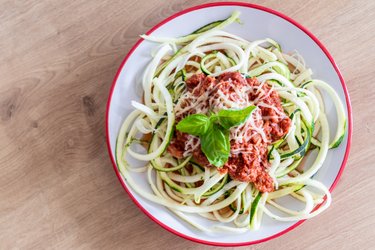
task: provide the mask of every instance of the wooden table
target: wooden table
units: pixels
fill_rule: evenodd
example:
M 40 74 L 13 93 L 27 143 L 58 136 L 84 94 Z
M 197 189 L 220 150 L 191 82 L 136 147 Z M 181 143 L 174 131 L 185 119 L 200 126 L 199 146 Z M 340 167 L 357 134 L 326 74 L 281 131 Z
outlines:
M 106 102 L 111 82 L 122 59 L 141 34 L 166 17 L 180 10 L 206 1 L 113 1 L 20 1 L 2 0 L 0 4 L 0 240 L 0 249 L 22 248 L 29 249 L 131 249 L 135 248 L 150 249 L 205 249 L 209 247 L 190 242 L 165 231 L 140 212 L 123 190 L 114 173 L 107 152 L 105 137 L 105 116 Z M 375 1 L 336 0 L 332 1 L 287 1 L 275 0 L 262 3 L 286 14 L 299 22 L 315 34 L 329 49 L 344 75 L 351 97 L 354 116 L 354 134 L 350 157 L 345 171 L 333 194 L 334 201 L 330 209 L 284 236 L 250 248 L 273 249 L 280 247 L 284 249 L 364 249 L 374 247 L 375 203 L 374 161 L 375 141 L 375 90 L 374 85 L 375 33 Z

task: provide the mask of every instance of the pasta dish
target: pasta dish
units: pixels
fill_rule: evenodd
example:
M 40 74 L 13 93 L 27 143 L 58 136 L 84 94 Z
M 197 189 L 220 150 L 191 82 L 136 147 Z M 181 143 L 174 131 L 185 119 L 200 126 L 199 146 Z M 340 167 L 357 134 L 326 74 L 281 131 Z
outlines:
M 152 54 L 152 59 L 144 72 L 142 82 L 143 98 L 141 102 L 132 101 L 133 110 L 126 118 L 119 132 L 116 149 L 117 166 L 131 189 L 149 201 L 165 206 L 183 220 L 202 231 L 211 232 L 220 231 L 241 232 L 260 229 L 263 214 L 279 221 L 295 221 L 312 218 L 328 208 L 331 202 L 331 195 L 326 186 L 313 178 L 322 166 L 328 151 L 338 146 L 344 137 L 346 129 L 346 118 L 344 109 L 339 97 L 332 87 L 324 81 L 312 78 L 312 71 L 297 52 L 285 53 L 277 42 L 269 38 L 263 40 L 249 41 L 221 29 L 238 20 L 240 13 L 236 11 L 226 19 L 210 23 L 188 35 L 176 38 L 157 37 L 142 35 L 144 39 L 160 44 Z M 323 96 L 330 97 L 336 109 L 337 124 L 328 124 Z M 303 204 L 303 208 L 296 210 L 277 201 L 287 196 Z M 214 226 L 206 227 L 190 219 L 189 214 L 194 214 L 216 222 Z M 138 174 L 146 176 L 152 192 L 137 183 L 131 174 Z M 144 162 L 143 167 L 135 167 L 128 163 L 131 158 Z M 330 125 L 337 129 L 335 135 L 330 135 Z M 311 159 L 307 165 L 306 158 Z

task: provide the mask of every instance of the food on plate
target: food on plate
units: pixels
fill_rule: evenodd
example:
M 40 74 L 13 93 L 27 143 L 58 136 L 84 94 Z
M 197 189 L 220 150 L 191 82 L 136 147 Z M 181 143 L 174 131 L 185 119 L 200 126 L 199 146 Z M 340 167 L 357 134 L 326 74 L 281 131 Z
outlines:
M 276 41 L 269 39 L 249 41 L 221 29 L 239 20 L 239 12 L 235 11 L 229 18 L 208 24 L 188 35 L 177 38 L 168 38 L 143 35 L 144 39 L 161 44 L 152 54 L 152 59 L 144 72 L 142 83 L 144 93 L 142 102 L 132 101 L 133 110 L 126 118 L 119 132 L 116 149 L 117 166 L 131 188 L 146 199 L 166 207 L 182 219 L 203 231 L 223 231 L 242 232 L 259 229 L 264 214 L 278 221 L 293 221 L 311 218 L 325 210 L 331 204 L 331 196 L 327 187 L 312 177 L 319 171 L 329 150 L 338 147 L 344 137 L 346 129 L 346 118 L 344 109 L 339 97 L 330 85 L 320 80 L 312 78 L 312 70 L 307 68 L 301 55 L 297 53 L 285 53 Z M 331 99 L 335 105 L 337 116 L 337 124 L 328 124 L 322 92 Z M 286 196 L 291 197 L 304 205 L 302 209 L 295 209 L 277 201 Z M 201 225 L 194 219 L 193 214 L 215 221 L 214 225 L 209 227 Z M 149 187 L 140 186 L 132 175 L 141 175 L 148 180 Z M 144 167 L 135 167 L 130 164 L 131 158 L 144 162 Z M 337 131 L 331 140 L 329 126 L 335 126 Z M 306 158 L 314 159 L 307 165 Z

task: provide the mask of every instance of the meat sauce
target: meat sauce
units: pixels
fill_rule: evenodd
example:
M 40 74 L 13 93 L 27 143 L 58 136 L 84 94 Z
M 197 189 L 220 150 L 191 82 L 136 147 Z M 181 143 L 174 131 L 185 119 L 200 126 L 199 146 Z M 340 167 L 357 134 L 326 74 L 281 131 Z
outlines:
M 259 191 L 264 192 L 272 192 L 274 188 L 273 180 L 267 171 L 270 165 L 267 159 L 268 150 L 267 146 L 273 142 L 283 137 L 288 131 L 291 125 L 291 121 L 288 116 L 284 113 L 278 93 L 271 88 L 268 84 L 262 84 L 255 78 L 244 78 L 240 73 L 234 72 L 225 73 L 215 78 L 201 74 L 195 74 L 186 80 L 187 91 L 198 97 L 210 90 L 210 95 L 215 95 L 219 90 L 223 93 L 232 94 L 234 101 L 236 98 L 236 91 L 242 87 L 248 87 L 255 90 L 248 93 L 248 99 L 259 107 L 252 115 L 256 116 L 261 118 L 255 120 L 256 126 L 261 127 L 266 138 L 262 137 L 260 133 L 252 129 L 247 130 L 250 139 L 240 141 L 231 139 L 231 154 L 227 162 L 219 171 L 223 173 L 228 172 L 232 179 L 244 182 L 252 182 Z M 175 157 L 179 158 L 183 158 L 185 150 L 185 144 L 189 138 L 188 134 L 176 131 L 167 150 Z M 209 162 L 199 146 L 191 152 L 195 161 L 204 166 L 210 166 Z M 175 118 L 177 122 L 187 115 L 180 115 Z M 257 105 L 260 101 L 263 105 Z

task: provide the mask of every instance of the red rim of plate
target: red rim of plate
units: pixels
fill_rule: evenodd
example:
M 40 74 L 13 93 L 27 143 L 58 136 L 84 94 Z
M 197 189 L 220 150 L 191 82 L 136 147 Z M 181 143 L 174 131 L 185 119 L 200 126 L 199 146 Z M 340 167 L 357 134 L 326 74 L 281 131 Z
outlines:
M 200 9 L 221 6 L 238 6 L 261 10 L 280 17 L 294 25 L 309 36 L 320 48 L 325 54 L 330 61 L 338 76 L 345 94 L 348 113 L 348 138 L 345 155 L 339 171 L 334 181 L 329 190 L 332 192 L 340 178 L 345 167 L 349 154 L 352 136 L 352 111 L 349 94 L 343 78 L 333 58 L 321 42 L 309 31 L 300 24 L 287 16 L 274 10 L 258 5 L 240 2 L 216 2 L 196 6 L 183 10 L 165 19 L 146 32 L 147 36 L 166 23 L 181 15 Z M 118 78 L 122 70 L 128 59 L 144 39 L 140 38 L 127 54 L 120 66 L 112 83 L 107 103 L 106 112 L 106 138 L 107 146 L 114 170 L 122 186 L 136 205 L 150 218 L 162 227 L 178 236 L 198 243 L 217 246 L 225 246 L 229 247 L 238 246 L 243 246 L 261 243 L 278 237 L 292 230 L 304 222 L 306 220 L 301 220 L 280 232 L 265 238 L 248 242 L 232 243 L 226 243 L 207 241 L 185 235 L 175 230 L 164 224 L 143 208 L 127 188 L 121 175 L 117 168 L 110 144 L 109 137 L 109 112 L 112 95 Z

